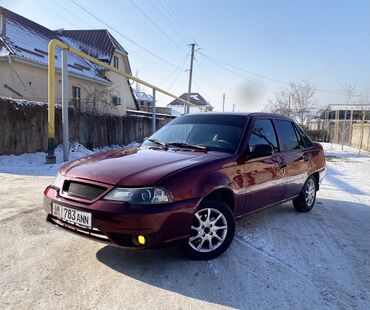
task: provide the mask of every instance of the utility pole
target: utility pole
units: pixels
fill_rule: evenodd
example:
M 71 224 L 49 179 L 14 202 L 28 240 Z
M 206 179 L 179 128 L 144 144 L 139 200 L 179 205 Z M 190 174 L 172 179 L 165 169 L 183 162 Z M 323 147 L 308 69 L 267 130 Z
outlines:
M 192 48 L 191 55 L 191 59 L 189 75 L 189 81 L 187 97 L 186 101 L 190 102 L 190 98 L 192 82 L 193 64 L 195 48 L 195 46 L 198 44 L 192 43 L 190 44 Z M 189 113 L 189 109 L 190 107 L 186 104 L 184 104 L 184 114 L 185 114 Z
M 235 112 L 235 104 L 233 104 L 233 108 L 232 111 Z
M 224 113 L 225 109 L 225 93 L 223 93 L 223 101 L 222 110 Z

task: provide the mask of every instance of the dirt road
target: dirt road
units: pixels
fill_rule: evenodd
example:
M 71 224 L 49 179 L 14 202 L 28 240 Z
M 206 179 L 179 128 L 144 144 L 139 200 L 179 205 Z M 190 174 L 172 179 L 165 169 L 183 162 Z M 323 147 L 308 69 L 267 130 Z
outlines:
M 328 177 L 320 192 L 316 207 L 308 214 L 297 214 L 290 203 L 261 211 L 238 221 L 236 237 L 229 250 L 221 257 L 213 261 L 195 262 L 184 259 L 177 247 L 153 251 L 135 252 L 99 244 L 64 232 L 45 223 L 45 214 L 41 207 L 43 188 L 52 181 L 51 177 L 0 173 L 0 271 L 0 303 L 2 309 L 143 309 L 156 308 L 167 309 L 221 308 L 226 307 L 252 309 L 317 309 L 342 308 L 369 309 L 370 301 L 370 224 L 370 191 L 369 184 L 359 187 L 356 182 L 362 182 L 351 175 L 351 169 L 338 171 L 339 167 L 346 167 L 343 163 L 328 163 Z

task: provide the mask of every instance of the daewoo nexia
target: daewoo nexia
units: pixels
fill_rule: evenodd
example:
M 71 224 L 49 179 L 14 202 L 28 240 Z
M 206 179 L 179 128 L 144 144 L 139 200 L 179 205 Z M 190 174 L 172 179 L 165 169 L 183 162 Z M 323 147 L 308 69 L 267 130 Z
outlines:
M 48 214 L 47 221 L 71 232 L 99 241 L 130 248 L 153 248 L 166 244 L 179 243 L 187 256 L 194 259 L 209 259 L 217 257 L 227 249 L 233 240 L 235 228 L 235 219 L 260 209 L 292 200 L 295 209 L 300 212 L 309 212 L 315 204 L 316 193 L 325 171 L 325 162 L 323 150 L 320 144 L 312 142 L 306 134 L 294 121 L 281 115 L 258 113 L 201 113 L 182 116 L 172 121 L 145 140 L 140 147 L 126 148 L 85 157 L 68 163 L 60 169 L 53 183 L 44 192 L 44 207 Z

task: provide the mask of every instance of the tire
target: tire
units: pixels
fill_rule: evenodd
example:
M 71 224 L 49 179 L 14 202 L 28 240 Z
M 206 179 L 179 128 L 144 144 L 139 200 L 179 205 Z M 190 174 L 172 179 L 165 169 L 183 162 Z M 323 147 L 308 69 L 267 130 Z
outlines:
M 314 176 L 310 176 L 306 181 L 299 196 L 293 200 L 293 204 L 295 209 L 299 212 L 310 212 L 314 205 L 316 200 L 317 184 L 316 180 Z
M 206 260 L 216 258 L 225 252 L 230 245 L 233 239 L 235 231 L 235 218 L 230 208 L 223 202 L 209 200 L 203 202 L 195 213 L 194 216 L 193 222 L 190 229 L 191 231 L 190 237 L 183 243 L 182 248 L 185 255 L 190 258 L 196 260 Z M 208 221 L 210 217 L 212 221 Z

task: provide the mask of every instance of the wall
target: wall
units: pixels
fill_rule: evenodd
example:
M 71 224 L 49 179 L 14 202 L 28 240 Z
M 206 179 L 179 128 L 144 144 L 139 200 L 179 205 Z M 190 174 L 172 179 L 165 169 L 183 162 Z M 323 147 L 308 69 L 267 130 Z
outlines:
M 335 123 L 333 120 L 328 127 L 324 125 L 323 132 L 328 133 L 328 140 L 332 143 L 342 144 L 342 140 L 345 145 L 350 146 L 355 148 L 359 148 L 370 151 L 370 123 L 366 122 L 352 123 L 352 127 L 349 121 L 346 122 L 342 121 L 339 122 L 338 133 L 336 132 Z M 360 142 L 362 138 L 362 143 Z
M 126 106 L 124 104 L 134 100 L 127 84 L 127 80 L 115 74 L 116 78 L 112 77 L 114 83 L 106 82 L 99 82 L 70 74 L 68 89 L 71 107 L 72 105 L 72 86 L 76 86 L 81 88 L 81 111 L 89 113 L 110 114 L 121 116 L 126 115 Z M 25 89 L 8 62 L 7 58 L 2 58 L 0 62 L 0 96 L 16 98 L 21 98 L 4 87 L 5 83 L 24 96 L 24 98 L 28 98 L 39 101 L 47 102 L 48 81 L 47 70 L 46 66 L 22 62 L 14 58 L 13 59 L 15 69 L 21 77 L 27 88 Z M 56 74 L 55 92 L 56 94 L 56 102 L 61 102 L 61 74 L 57 69 Z M 117 106 L 112 103 L 111 95 L 111 91 L 116 93 L 118 92 L 122 99 L 122 104 Z M 119 93 L 119 85 L 122 85 L 122 91 Z M 119 83 L 114 79 L 119 77 Z
M 351 146 L 355 147 L 356 148 L 362 148 L 362 149 L 370 151 L 370 124 L 366 123 L 365 124 L 357 123 L 358 124 L 353 124 L 352 129 L 352 133 Z M 361 137 L 362 139 L 362 144 L 361 141 Z
M 108 71 L 106 74 L 107 77 L 113 84 L 110 89 L 111 93 L 116 96 L 120 97 L 122 102 L 122 106 L 128 109 L 136 109 L 136 107 L 133 96 L 130 89 L 127 79 L 122 76 L 117 74 L 113 72 Z M 130 74 L 132 73 L 127 71 L 127 66 L 128 58 L 121 53 L 115 52 L 114 56 L 118 57 L 119 65 L 119 70 L 123 70 Z M 113 61 L 114 57 L 112 57 L 111 66 L 113 66 Z
M 47 151 L 47 104 L 27 102 L 26 101 L 6 99 L 0 97 L 0 155 L 7 154 L 19 154 L 27 152 Z M 134 141 L 138 142 L 142 142 L 144 138 L 151 135 L 152 118 L 140 116 L 109 116 L 111 115 L 100 116 L 78 112 L 70 107 L 69 112 L 70 125 L 69 123 L 70 141 L 77 141 L 90 148 L 116 144 L 124 145 Z M 62 143 L 61 110 L 61 106 L 56 106 L 56 122 L 55 126 L 56 136 L 56 144 Z M 157 118 L 157 129 L 166 124 L 170 119 Z

